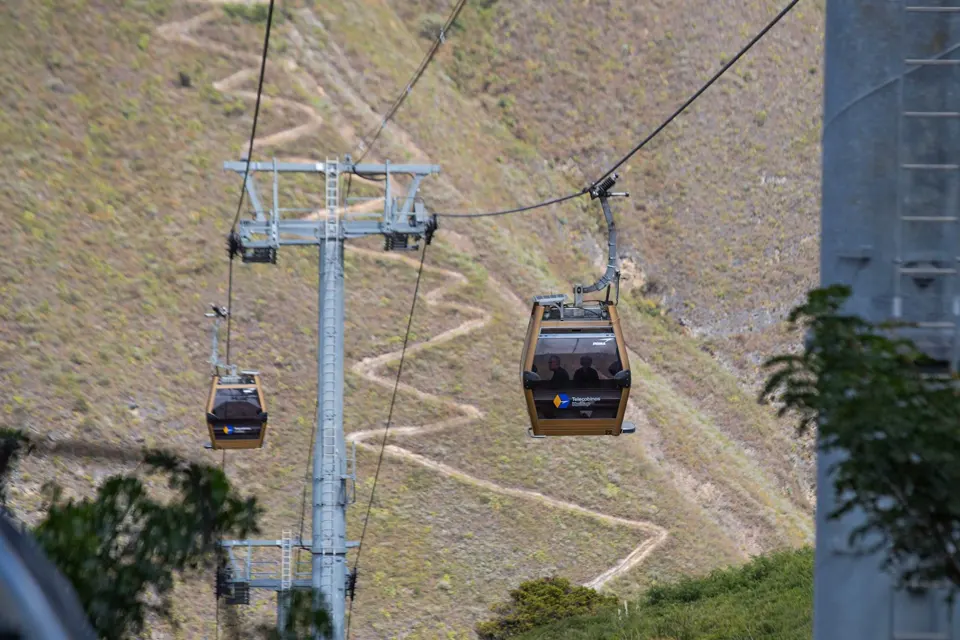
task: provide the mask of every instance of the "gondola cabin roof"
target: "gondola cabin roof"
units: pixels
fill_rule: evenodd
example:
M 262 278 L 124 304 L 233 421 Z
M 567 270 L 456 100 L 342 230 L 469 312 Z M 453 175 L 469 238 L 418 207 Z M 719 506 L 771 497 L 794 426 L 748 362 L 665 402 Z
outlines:
M 568 306 L 541 298 L 534 301 L 521 360 L 521 380 L 530 421 L 530 435 L 535 437 L 554 436 L 570 436 L 619 435 L 623 432 L 623 422 L 629 394 L 630 382 L 629 361 L 615 305 L 600 302 L 578 307 Z
M 253 372 L 243 372 L 235 376 L 213 375 L 207 406 L 207 421 L 212 449 L 250 449 L 262 447 L 267 428 L 268 416 L 259 375 Z

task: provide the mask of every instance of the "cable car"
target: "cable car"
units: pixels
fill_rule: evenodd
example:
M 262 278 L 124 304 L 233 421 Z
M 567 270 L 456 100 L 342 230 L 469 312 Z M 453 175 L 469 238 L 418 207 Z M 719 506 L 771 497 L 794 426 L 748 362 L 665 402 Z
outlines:
M 533 436 L 562 436 L 621 435 L 631 378 L 628 358 L 615 305 L 602 302 L 578 306 L 564 305 L 564 296 L 538 296 L 534 301 L 525 346 L 523 365 L 523 385 Z
M 619 271 L 617 261 L 615 226 L 607 198 L 611 196 L 627 196 L 608 192 L 619 176 L 615 174 L 602 181 L 590 193 L 593 198 L 600 198 L 608 226 L 609 240 L 609 261 L 605 274 L 594 285 L 574 287 L 574 300 L 571 305 L 564 294 L 538 296 L 534 298 L 521 360 L 521 379 L 530 421 L 529 435 L 538 438 L 550 436 L 617 436 L 635 431 L 635 426 L 623 422 L 629 395 L 631 378 L 629 360 L 615 303 L 609 300 L 610 286 L 615 285 L 619 296 Z M 608 290 L 606 300 L 584 301 L 582 295 L 604 289 Z
M 243 371 L 236 375 L 214 375 L 212 381 L 207 407 L 207 422 L 213 449 L 249 449 L 262 447 L 267 428 L 268 418 L 258 372 Z
M 205 315 L 215 318 L 212 337 L 213 349 L 210 361 L 214 368 L 206 409 L 206 418 L 210 439 L 209 449 L 253 449 L 262 447 L 268 424 L 268 414 L 258 371 L 237 371 L 236 365 L 220 363 L 218 351 L 218 331 L 220 321 L 228 315 L 227 309 L 213 305 L 214 312 Z

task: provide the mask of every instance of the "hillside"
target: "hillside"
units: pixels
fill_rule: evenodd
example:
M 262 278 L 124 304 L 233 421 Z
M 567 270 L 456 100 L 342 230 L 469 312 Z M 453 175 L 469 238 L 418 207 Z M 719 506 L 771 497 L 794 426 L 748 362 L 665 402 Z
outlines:
M 813 0 L 800 4 L 686 112 L 622 169 L 634 197 L 620 205 L 621 251 L 646 274 L 648 292 L 707 341 L 746 380 L 752 380 L 760 357 L 785 339 L 776 324 L 817 280 L 819 257 L 820 120 L 824 0 Z M 494 2 L 469 3 L 461 19 L 464 31 L 451 40 L 447 67 L 456 88 L 480 103 L 487 114 L 503 123 L 523 144 L 537 149 L 544 163 L 581 186 L 590 182 L 672 111 L 785 5 L 777 0 L 737 0 L 711 4 L 708 18 L 695 2 L 580 2 L 552 11 L 539 1 Z M 444 0 L 392 3 L 411 28 L 419 28 L 428 12 L 444 13 Z
M 787 77 L 762 75 L 787 50 L 808 61 L 820 47 L 822 16 L 810 4 L 745 60 L 754 80 L 726 81 L 623 176 L 633 199 L 616 203 L 631 271 L 620 303 L 636 376 L 630 412 L 639 434 L 618 439 L 530 441 L 515 372 L 531 295 L 562 290 L 597 273 L 603 239 L 598 207 L 584 200 L 527 215 L 443 222 L 429 253 L 395 420 L 396 429 L 380 477 L 361 565 L 353 637 L 471 637 L 472 624 L 515 583 L 556 572 L 630 598 L 651 583 L 744 560 L 752 554 L 810 541 L 812 509 L 804 452 L 726 366 L 772 344 L 759 334 L 710 345 L 693 337 L 677 322 L 677 299 L 693 301 L 709 315 L 679 315 L 703 332 L 720 317 L 737 333 L 758 299 L 782 302 L 801 295 L 815 262 L 785 235 L 776 272 L 758 255 L 720 258 L 716 229 L 729 246 L 766 248 L 773 231 L 751 212 L 770 217 L 789 192 L 815 185 L 817 150 L 796 140 L 818 117 L 819 78 L 798 62 Z M 0 167 L 0 218 L 12 241 L 0 259 L 0 379 L 8 390 L 1 422 L 46 435 L 60 453 L 26 462 L 10 498 L 27 520 L 41 504 L 41 484 L 54 478 L 74 493 L 88 492 L 107 474 L 127 467 L 140 444 L 169 446 L 190 457 L 219 464 L 221 456 L 204 450 L 203 404 L 208 378 L 208 302 L 226 302 L 227 266 L 223 240 L 235 210 L 239 178 L 220 167 L 246 151 L 264 12 L 197 0 L 16 0 L 0 5 Z M 368 159 L 430 161 L 443 168 L 422 187 L 431 210 L 495 208 L 574 189 L 679 101 L 774 10 L 773 2 L 723 2 L 721 22 L 701 21 L 692 2 L 646 6 L 638 15 L 627 0 L 555 8 L 539 0 L 488 2 L 466 8 L 461 24 Z M 284 2 L 274 30 L 255 158 L 332 157 L 350 150 L 379 117 L 421 58 L 428 41 L 419 35 L 446 6 L 434 2 Z M 273 423 L 263 450 L 226 456 L 227 473 L 266 504 L 265 536 L 300 527 L 300 503 L 315 399 L 316 253 L 289 248 L 275 265 L 236 265 L 233 352 L 240 366 L 261 369 Z M 365 432 L 383 426 L 417 266 L 371 241 L 347 243 L 346 429 L 359 444 L 377 445 Z M 182 638 L 214 635 L 212 576 L 181 586 Z M 360 446 L 358 502 L 349 512 L 349 534 L 357 538 L 376 463 L 376 451 Z M 745 176 L 791 165 L 797 180 L 771 189 L 725 183 L 733 166 Z M 315 206 L 323 185 L 302 179 L 281 194 L 285 206 Z M 789 104 L 790 116 L 769 116 L 760 137 L 743 122 L 753 105 Z M 718 278 L 727 283 L 763 282 L 763 292 L 718 300 L 712 289 Z M 816 234 L 812 194 L 802 215 L 775 223 L 792 234 Z M 240 613 L 250 619 L 273 616 L 273 601 L 257 593 L 257 604 Z M 636 54 L 607 69 L 610 49 L 630 41 Z M 549 52 L 554 64 L 539 64 L 521 44 Z M 781 163 L 774 142 L 804 149 Z M 618 38 L 576 37 L 575 26 L 595 34 L 614 28 Z M 507 101 L 494 82 L 514 85 Z M 584 87 L 603 85 L 613 94 L 588 93 Z M 154 637 L 172 637 L 158 624 Z
M 598 616 L 585 616 L 542 627 L 519 636 L 517 640 L 604 640 L 626 638 L 633 640 L 652 640 L 660 638 L 744 638 L 790 640 L 801 640 L 811 637 L 813 606 L 813 548 L 803 549 L 759 557 L 742 567 L 716 571 L 703 578 L 684 580 L 651 589 L 642 599 Z

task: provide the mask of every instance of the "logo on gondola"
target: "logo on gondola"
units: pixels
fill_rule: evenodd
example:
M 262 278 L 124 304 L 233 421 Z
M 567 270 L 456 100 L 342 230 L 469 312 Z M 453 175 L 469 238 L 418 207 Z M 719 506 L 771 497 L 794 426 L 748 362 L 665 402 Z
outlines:
M 570 403 L 570 398 L 566 394 L 560 393 L 554 398 L 553 403 L 557 409 L 565 409 L 569 407 Z
M 233 427 L 229 425 L 224 425 L 223 430 L 224 434 L 229 435 L 233 434 L 234 433 L 234 429 Z

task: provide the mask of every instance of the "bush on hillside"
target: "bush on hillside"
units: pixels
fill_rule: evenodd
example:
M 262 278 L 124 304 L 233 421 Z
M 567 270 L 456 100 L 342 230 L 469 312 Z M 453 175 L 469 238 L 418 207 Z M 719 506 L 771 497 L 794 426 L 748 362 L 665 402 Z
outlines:
M 747 639 L 754 640 L 810 640 L 812 632 L 813 548 L 783 551 L 755 558 L 745 565 L 715 570 L 707 576 L 683 578 L 677 582 L 659 585 L 648 590 L 644 598 L 623 607 L 604 610 L 595 615 L 581 616 L 538 627 L 520 635 L 514 640 L 610 640 L 614 639 L 647 640 Z
M 302 638 L 313 638 L 311 630 L 316 630 L 323 638 L 332 635 L 333 629 L 332 618 L 328 611 L 325 598 L 322 592 L 311 590 L 294 590 L 288 594 L 289 600 L 289 610 L 284 631 L 277 630 L 275 624 L 260 624 L 257 629 L 259 636 L 265 640 L 298 640 Z M 244 637 L 238 634 L 237 638 Z M 317 602 L 320 606 L 316 607 Z
M 434 13 L 428 13 L 421 17 L 419 35 L 423 38 L 433 40 L 437 38 L 446 21 L 444 16 Z
M 617 606 L 617 599 L 612 596 L 603 595 L 590 588 L 572 585 L 565 578 L 543 578 L 525 582 L 510 592 L 510 600 L 490 607 L 496 618 L 477 624 L 476 631 L 481 640 L 504 640 L 515 637 L 535 627 L 570 617 L 597 613 L 600 609 Z
M 449 17 L 439 14 L 433 13 L 427 13 L 420 18 L 420 25 L 419 36 L 429 40 L 435 40 L 440 34 Z M 464 30 L 460 17 L 452 23 L 452 25 L 446 35 L 448 36 L 452 33 L 458 33 Z
M 808 576 L 810 567 L 811 549 L 803 549 L 778 552 L 771 555 L 754 557 L 748 564 L 737 567 L 716 569 L 706 577 L 685 578 L 675 583 L 652 586 L 645 594 L 646 606 L 664 606 L 699 602 L 739 592 L 744 592 L 759 588 L 768 590 L 775 584 L 781 582 L 794 583 L 799 575 Z
M 221 6 L 224 12 L 230 18 L 236 18 L 254 24 L 266 24 L 269 13 L 269 6 L 265 4 L 228 3 Z M 274 24 L 282 24 L 287 16 L 287 11 L 283 8 L 275 8 L 272 19 Z

